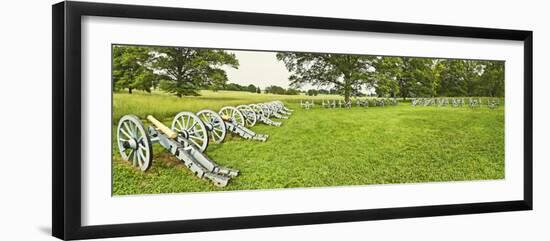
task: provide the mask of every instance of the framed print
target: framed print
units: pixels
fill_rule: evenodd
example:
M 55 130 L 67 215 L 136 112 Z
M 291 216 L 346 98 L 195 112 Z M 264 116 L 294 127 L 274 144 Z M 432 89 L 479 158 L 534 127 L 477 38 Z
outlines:
M 62 239 L 78 239 L 360 221 L 525 210 L 532 210 L 532 31 L 527 31 L 285 15 L 67 1 L 53 5 L 53 235 Z

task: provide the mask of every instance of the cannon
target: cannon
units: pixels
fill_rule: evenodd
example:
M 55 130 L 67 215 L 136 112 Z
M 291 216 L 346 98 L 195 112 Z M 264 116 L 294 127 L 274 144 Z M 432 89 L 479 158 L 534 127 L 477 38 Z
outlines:
M 269 113 L 269 117 L 271 117 L 271 116 L 278 119 L 288 119 L 288 116 L 282 115 L 279 111 L 279 106 L 273 103 L 263 103 L 259 105 L 262 109 L 266 110 L 267 113 Z
M 331 106 L 330 107 L 330 102 L 328 101 L 326 101 L 323 99 L 321 104 L 323 108 L 330 108 Z
M 153 159 L 152 146 L 153 143 L 158 143 L 167 150 L 179 160 L 193 173 L 200 178 L 210 180 L 215 185 L 221 187 L 226 186 L 231 178 L 238 175 L 239 171 L 234 169 L 223 167 L 218 165 L 205 154 L 203 152 L 208 144 L 208 131 L 205 124 L 197 116 L 190 112 L 182 112 L 177 115 L 172 124 L 173 128 L 168 127 L 150 115 L 146 119 L 152 124 L 146 129 L 139 118 L 133 115 L 125 115 L 119 121 L 117 128 L 117 143 L 120 155 L 125 161 L 130 161 L 142 171 L 146 171 L 151 167 Z
M 282 115 L 282 119 L 288 119 L 291 114 L 291 112 L 285 111 L 285 107 L 286 108 L 282 102 L 278 101 L 272 101 L 274 102 L 267 103 L 275 113 Z M 310 103 L 310 107 L 314 107 L 314 103 L 313 99 Z
M 356 99 L 356 103 L 357 107 L 360 107 L 364 105 L 362 101 L 360 99 Z
M 255 132 L 245 127 L 245 122 L 246 120 L 242 112 L 236 108 L 231 106 L 227 106 L 222 108 L 219 112 L 219 114 L 225 125 L 228 130 L 246 139 L 256 140 L 261 141 L 266 141 L 269 135 L 255 133 Z
M 281 126 L 282 123 L 280 122 L 276 122 L 270 119 L 270 110 L 267 108 L 262 108 L 260 105 L 256 104 L 251 104 L 249 105 L 248 105 L 254 112 L 258 121 L 262 122 L 265 124 L 273 126 Z
M 464 106 L 465 104 L 464 98 L 454 98 L 451 100 L 452 106 L 453 107 L 457 107 Z
M 292 115 L 293 110 L 289 109 L 286 107 L 284 105 L 281 101 L 273 101 L 272 104 L 276 105 L 278 109 L 278 112 L 284 115 L 288 116 Z M 313 107 L 314 103 L 312 100 L 312 105 Z
M 250 106 L 246 105 L 240 105 L 236 107 L 243 115 L 245 119 L 246 126 L 253 126 L 256 124 L 257 118 L 257 117 L 254 111 Z
M 338 106 L 341 108 L 345 108 L 350 109 L 352 104 L 351 101 L 339 100 L 338 102 Z
M 437 106 L 440 107 L 444 107 L 448 105 L 449 103 L 447 98 L 438 98 L 436 102 L 437 102 Z
M 309 101 L 311 100 L 300 100 L 300 107 L 304 109 L 309 109 L 313 107 L 314 106 L 314 102 L 313 100 Z
M 493 99 L 489 99 L 487 100 L 487 104 L 488 108 L 492 109 L 497 108 L 500 104 L 500 100 L 497 98 Z
M 468 103 L 469 107 L 471 108 L 475 108 L 480 106 L 480 104 L 481 104 L 479 99 L 469 98 Z

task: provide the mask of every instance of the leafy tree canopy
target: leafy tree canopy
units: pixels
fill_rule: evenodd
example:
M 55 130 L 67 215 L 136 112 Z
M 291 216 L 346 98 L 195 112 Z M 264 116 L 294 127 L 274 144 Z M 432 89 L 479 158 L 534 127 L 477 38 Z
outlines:
M 504 63 L 497 61 L 463 60 L 414 57 L 393 57 L 329 54 L 307 53 L 277 53 L 277 59 L 283 62 L 291 74 L 289 78 L 291 86 L 300 88 L 306 84 L 319 88 L 330 88 L 329 93 L 343 95 L 346 100 L 353 96 L 362 96 L 365 89 L 374 89 L 377 95 L 381 97 L 403 97 L 466 96 L 504 96 Z
M 274 85 L 272 85 L 265 88 L 265 93 L 275 94 L 284 95 L 296 95 L 300 94 L 300 91 L 296 89 L 290 88 L 286 89 L 282 87 Z
M 152 65 L 162 78 L 160 82 L 160 88 L 179 97 L 187 95 L 198 95 L 198 90 L 213 86 L 217 87 L 222 86 L 227 82 L 227 76 L 225 72 L 221 67 L 225 65 L 229 66 L 233 68 L 238 68 L 239 63 L 234 54 L 221 50 L 214 50 L 193 48 L 171 47 L 154 48 L 155 58 Z
M 155 85 L 158 79 L 150 67 L 149 63 L 152 57 L 149 52 L 148 48 L 135 46 L 125 46 L 115 45 L 112 50 L 113 58 L 113 76 L 114 88 L 118 90 L 127 88 L 130 94 L 135 89 L 150 92 L 152 87 Z
M 372 81 L 373 62 L 376 58 L 372 56 L 358 55 L 328 54 L 322 53 L 305 53 L 281 52 L 276 55 L 278 60 L 283 61 L 287 69 L 292 74 L 289 78 L 291 85 L 298 88 L 305 84 L 311 84 L 318 87 L 328 87 L 332 86 L 338 91 L 342 92 L 346 101 L 349 99 L 353 91 L 361 88 L 361 86 Z

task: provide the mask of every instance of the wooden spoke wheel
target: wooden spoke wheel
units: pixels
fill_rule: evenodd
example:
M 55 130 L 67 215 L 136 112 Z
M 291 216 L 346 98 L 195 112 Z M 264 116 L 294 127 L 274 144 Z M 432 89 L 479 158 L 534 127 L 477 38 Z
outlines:
M 246 105 L 241 105 L 236 108 L 244 115 L 246 124 L 248 126 L 254 126 L 256 123 L 257 119 L 256 114 L 252 108 L 250 106 Z
M 245 118 L 241 111 L 240 112 L 237 108 L 230 106 L 225 106 L 227 107 L 223 107 L 219 112 L 220 116 L 225 120 L 230 120 L 242 126 L 245 126 Z
M 224 139 L 226 135 L 226 127 L 224 122 L 221 116 L 217 113 L 211 110 L 202 110 L 197 113 L 197 115 L 204 124 L 209 133 L 210 140 L 216 143 L 221 143 Z
M 249 105 L 254 112 L 265 118 L 268 118 L 268 116 L 264 110 L 265 109 L 262 109 L 259 105 L 255 104 L 250 104 L 252 105 Z
M 263 111 L 267 118 L 268 116 L 268 118 L 273 114 L 272 112 L 268 105 L 264 104 L 259 104 L 260 107 Z
M 207 129 L 205 125 L 198 116 L 190 112 L 179 112 L 174 118 L 172 124 L 171 129 L 177 132 L 179 136 L 187 140 L 198 148 L 201 152 L 205 151 L 208 145 L 208 134 Z
M 152 163 L 152 146 L 150 138 L 144 126 L 138 117 L 131 115 L 124 115 L 119 121 L 117 129 L 117 142 L 121 158 L 127 161 L 131 161 L 133 165 L 139 167 L 141 171 L 147 171 L 150 167 Z

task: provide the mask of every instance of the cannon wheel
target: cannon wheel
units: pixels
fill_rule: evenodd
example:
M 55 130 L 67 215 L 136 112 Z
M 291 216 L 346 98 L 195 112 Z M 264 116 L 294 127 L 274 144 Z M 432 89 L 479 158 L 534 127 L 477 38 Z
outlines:
M 197 115 L 200 119 L 205 125 L 207 129 L 210 134 L 210 139 L 219 144 L 223 141 L 226 135 L 226 128 L 225 124 L 223 120 L 219 114 L 211 110 L 202 110 L 197 113 Z
M 269 104 L 268 102 L 268 105 L 272 111 L 274 113 L 278 113 L 280 111 L 280 107 L 279 107 L 278 103 L 274 102 L 270 102 Z M 306 102 L 309 104 L 309 101 Z
M 238 124 L 242 126 L 245 126 L 245 118 L 243 114 L 237 108 L 230 106 L 225 106 L 227 107 L 223 107 L 219 112 L 219 113 L 223 119 L 224 118 L 225 120 L 230 119 Z
M 264 114 L 264 116 L 268 117 L 268 118 L 273 114 L 271 110 L 268 105 L 264 104 L 259 104 L 259 107 L 263 110 Z
M 179 135 L 188 140 L 196 146 L 201 152 L 205 151 L 208 145 L 208 135 L 206 127 L 199 117 L 194 114 L 190 112 L 179 112 L 174 118 L 172 124 L 171 129 L 178 132 L 178 136 Z
M 246 105 L 241 105 L 236 108 L 244 115 L 247 127 L 248 126 L 254 126 L 257 120 L 256 115 L 254 111 L 250 106 Z
M 151 140 L 142 123 L 139 118 L 133 115 L 124 115 L 119 121 L 117 129 L 117 142 L 121 158 L 127 161 L 132 161 L 132 164 L 139 167 L 141 171 L 147 171 L 150 167 L 152 163 L 152 147 Z
M 275 113 L 275 109 L 273 105 L 270 103 L 264 103 L 263 106 L 263 108 L 267 108 L 271 114 Z
M 259 105 L 255 104 L 250 104 L 252 105 L 249 105 L 253 111 L 261 116 L 266 117 L 264 118 L 268 118 L 268 117 L 264 111 Z

